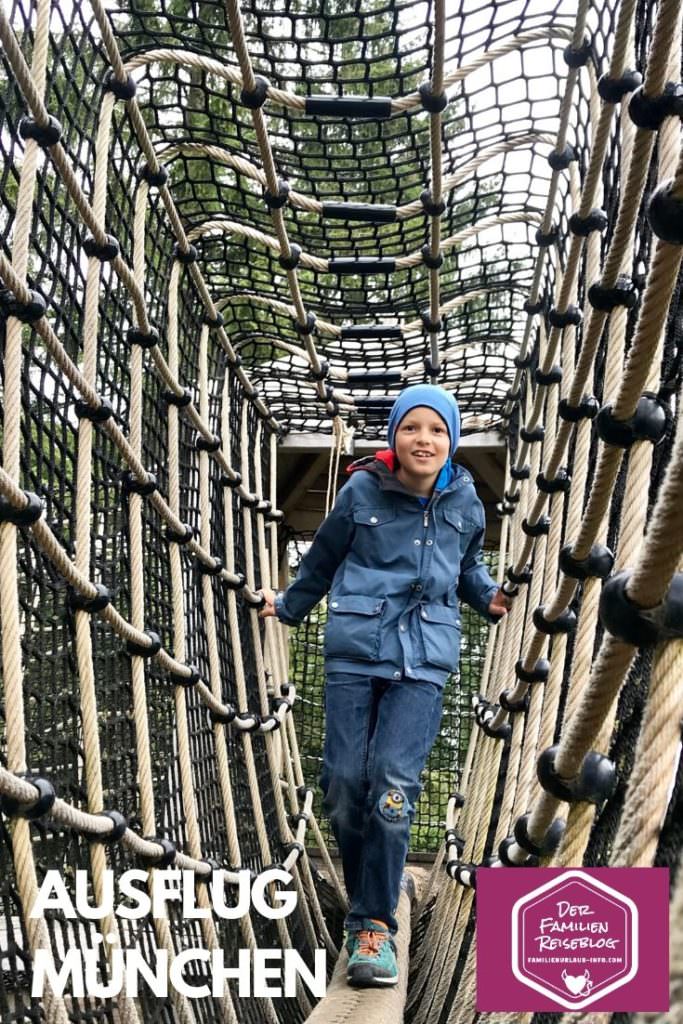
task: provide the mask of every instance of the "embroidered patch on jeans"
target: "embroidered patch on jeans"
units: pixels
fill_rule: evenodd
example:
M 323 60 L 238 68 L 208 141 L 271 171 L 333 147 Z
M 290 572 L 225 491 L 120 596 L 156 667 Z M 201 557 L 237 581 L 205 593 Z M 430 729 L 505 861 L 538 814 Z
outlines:
M 390 821 L 398 820 L 404 815 L 406 801 L 403 793 L 396 789 L 392 789 L 383 793 L 379 800 L 379 811 L 382 816 Z

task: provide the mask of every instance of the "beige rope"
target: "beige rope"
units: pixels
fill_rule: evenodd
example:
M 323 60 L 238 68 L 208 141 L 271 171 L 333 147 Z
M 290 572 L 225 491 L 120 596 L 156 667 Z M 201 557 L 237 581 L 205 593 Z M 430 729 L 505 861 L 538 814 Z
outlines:
M 148 701 L 143 657 L 132 655 L 131 662 L 132 697 L 136 740 L 141 823 L 144 835 L 157 835 L 148 717 L 147 712 Z M 142 529 L 142 502 L 139 495 L 131 493 L 128 506 L 131 619 L 134 628 L 143 631 L 145 622 L 145 586 Z M 142 445 L 143 356 L 140 346 L 132 346 L 130 362 L 130 441 L 134 454 L 139 457 Z M 143 182 L 136 196 L 133 259 L 136 278 L 142 284 L 145 272 L 145 215 L 147 196 L 147 185 Z M 174 954 L 174 947 L 168 917 L 154 917 L 154 929 L 159 946 L 167 952 L 170 963 Z M 173 1005 L 180 1018 L 188 1024 L 194 1024 L 194 1015 L 190 1002 L 172 985 L 170 991 Z M 151 887 L 153 875 L 150 870 L 149 883 Z
M 299 797 L 297 793 L 298 785 L 294 772 L 292 752 L 289 746 L 287 730 L 281 729 L 274 739 L 273 761 L 280 764 L 280 772 L 285 774 L 286 782 L 283 787 L 289 799 L 291 815 L 300 813 Z M 308 858 L 304 855 L 298 862 L 302 876 L 303 887 L 306 892 L 318 929 L 329 952 L 336 958 L 337 950 L 325 923 L 315 887 Z M 283 673 L 277 625 L 274 617 L 265 620 L 265 646 L 269 656 L 274 691 L 278 692 L 285 679 Z M 271 563 L 266 544 L 264 524 L 261 519 L 256 526 L 259 563 L 264 585 L 268 588 L 272 587 L 274 581 L 270 575 Z M 262 445 L 261 429 L 257 427 L 254 448 L 254 471 L 256 479 L 263 480 L 261 449 Z M 278 757 L 277 740 L 280 744 Z M 303 772 L 299 771 L 300 778 Z
M 573 36 L 571 30 L 563 26 L 556 26 L 538 28 L 512 37 L 486 51 L 481 55 L 462 65 L 455 71 L 444 76 L 443 87 L 446 91 L 455 83 L 464 81 L 471 74 L 493 62 L 498 58 L 520 49 L 530 43 L 547 41 L 552 39 L 567 40 Z M 392 101 L 392 110 L 404 113 L 413 109 L 421 109 L 421 98 L 418 91 L 398 100 Z
M 289 651 L 286 627 L 274 617 L 272 623 L 275 628 L 275 649 L 279 664 L 279 683 L 289 682 Z M 273 508 L 277 508 L 278 487 L 277 482 L 278 460 L 278 437 L 272 432 L 269 441 L 269 499 Z M 269 525 L 270 539 L 270 586 L 277 589 L 279 585 L 279 567 L 278 523 L 272 520 Z M 293 755 L 294 768 L 298 785 L 303 785 L 304 781 L 293 722 L 290 715 L 288 722 L 288 736 Z
M 335 417 L 333 421 L 333 441 L 330 453 L 330 458 L 328 466 L 328 475 L 325 504 L 325 517 L 328 516 L 336 498 L 341 459 L 342 450 L 344 446 L 344 439 L 343 424 L 340 417 Z
M 470 179 L 475 172 L 495 157 L 536 144 L 552 144 L 553 138 L 546 133 L 532 130 L 513 134 L 502 141 L 481 149 L 459 169 L 443 178 L 442 192 L 449 192 Z M 196 142 L 181 142 L 156 150 L 159 161 L 164 161 L 179 155 L 207 157 L 213 162 L 227 166 L 264 187 L 266 186 L 265 173 L 246 157 L 218 145 Z M 318 215 L 323 215 L 324 204 L 292 188 L 288 195 L 288 200 L 293 206 Z M 420 199 L 396 207 L 396 220 L 402 221 L 424 216 L 424 208 Z M 201 55 L 171 50 L 162 52 L 166 55 L 178 54 L 177 64 L 194 66 L 194 59 L 205 60 Z M 128 63 L 126 67 L 139 66 L 149 60 L 156 51 L 138 56 Z M 187 236 L 191 241 L 192 231 Z
M 98 724 L 98 712 L 90 630 L 90 614 L 77 610 L 75 614 L 76 650 L 81 701 L 83 740 L 89 811 L 95 815 L 103 810 L 101 758 Z M 89 574 L 91 553 L 92 423 L 87 417 L 79 421 L 76 478 L 76 522 L 75 567 L 87 578 Z M 95 388 L 97 364 L 97 342 L 101 262 L 94 257 L 89 259 L 85 297 L 83 344 L 83 377 Z M 104 223 L 106 208 L 106 163 L 101 156 L 110 128 L 114 96 L 106 95 L 102 103 L 96 145 L 93 209 L 98 220 Z M 107 863 L 104 847 L 98 843 L 90 843 L 90 858 L 94 892 L 98 902 L 102 903 L 104 873 Z M 139 1019 L 135 1003 L 129 996 L 122 994 L 120 1002 L 123 1019 L 128 1024 L 136 1024 Z M 98 931 L 102 937 L 112 934 L 123 940 L 119 921 L 111 914 L 104 917 Z M 107 957 L 111 964 L 114 946 L 109 942 L 103 942 Z
M 447 1024 L 461 1024 L 472 1019 L 474 1014 L 474 998 L 476 983 L 476 935 L 473 934 L 459 986 L 460 997 L 454 1001 L 447 1019 Z
M 263 812 L 260 800 L 259 785 L 250 732 L 243 732 L 241 736 L 259 849 L 264 864 L 272 863 L 273 859 L 268 839 Z M 236 594 L 230 589 L 227 595 L 229 631 L 233 658 L 234 680 L 239 704 L 247 706 L 247 689 L 242 647 L 242 639 L 237 611 Z M 224 498 L 226 566 L 233 572 L 235 571 L 234 530 L 234 514 L 231 494 L 227 491 Z M 222 430 L 224 443 L 229 449 L 231 442 L 230 415 L 231 394 L 226 376 L 223 393 Z M 278 929 L 281 939 L 283 923 L 278 920 Z M 247 460 L 247 452 L 242 457 Z
M 500 843 L 509 834 L 513 818 L 525 811 L 535 769 L 537 743 L 543 706 L 543 696 L 539 687 L 532 687 L 529 710 L 525 717 L 524 728 L 519 727 L 514 730 L 507 771 L 509 782 L 504 793 L 494 843 L 494 851 Z M 549 537 L 540 537 L 535 549 L 535 570 L 528 596 L 529 608 L 535 607 L 554 586 L 560 542 L 562 495 L 555 495 L 551 507 L 551 531 Z M 557 389 L 553 389 L 548 396 L 546 410 L 547 425 L 545 444 L 552 445 L 558 405 Z M 510 699 L 515 700 L 523 697 L 527 689 L 526 685 L 518 683 L 510 690 Z M 542 329 L 539 361 L 545 362 L 546 342 Z M 491 723 L 494 727 L 504 720 L 503 714 L 495 715 Z M 531 499 L 531 488 L 526 488 L 527 512 Z M 532 465 L 532 479 L 536 468 Z M 539 449 L 538 456 L 540 462 L 541 454 Z
M 255 78 L 249 53 L 246 45 L 241 12 L 237 0 L 224 0 L 232 39 L 241 69 L 244 88 L 251 93 L 255 87 Z M 278 194 L 279 184 L 274 159 L 268 136 L 265 115 L 261 108 L 251 110 L 252 122 L 257 139 L 265 174 L 267 189 L 274 195 Z M 271 216 L 276 233 L 278 250 L 286 258 L 291 257 L 291 249 L 282 209 L 271 209 Z M 288 283 L 297 315 L 297 322 L 305 327 L 307 314 L 299 286 L 297 269 L 286 270 Z M 322 367 L 311 332 L 303 337 L 313 373 L 317 375 Z M 327 406 L 324 382 L 321 380 L 317 382 L 319 399 Z
M 671 461 L 652 514 L 650 529 L 641 546 L 628 589 L 632 600 L 643 607 L 652 607 L 661 601 L 668 586 L 674 566 L 680 564 L 683 547 L 683 539 L 676 525 L 683 493 L 683 429 L 679 425 Z M 611 713 L 614 701 L 634 655 L 634 648 L 607 635 L 601 647 L 588 684 L 574 713 L 562 735 L 556 760 L 556 769 L 561 778 L 571 779 L 576 776 L 586 751 L 592 748 L 601 730 L 606 716 Z M 546 822 L 554 801 L 545 793 L 538 802 L 538 818 Z
M 6 723 L 6 763 L 11 772 L 26 771 L 26 743 L 22 685 L 23 678 L 17 568 L 17 530 L 11 523 L 1 523 L 0 528 L 0 568 L 3 584 L 0 588 L 0 620 L 2 627 L 2 657 Z M 7 321 L 4 358 L 3 469 L 14 483 L 19 479 L 20 463 L 22 324 L 11 316 Z M 30 949 L 34 956 L 38 950 L 51 951 L 50 937 L 43 917 L 31 919 L 27 913 L 36 901 L 38 889 L 29 822 L 19 818 L 12 826 L 12 853 L 19 895 L 24 912 Z M 23 165 L 18 190 L 13 243 L 12 270 L 24 289 L 28 262 L 28 246 L 39 149 L 34 140 L 27 140 Z M 27 71 L 30 85 L 39 99 L 44 91 L 48 48 L 50 4 L 42 0 L 38 5 L 32 72 Z M 63 1002 L 48 983 L 44 996 L 46 1016 L 50 1024 L 67 1024 L 67 1013 Z M 5 15 L 0 13 L 0 38 L 4 41 Z
M 573 550 L 575 557 L 581 558 L 586 556 L 599 531 L 603 521 L 621 459 L 619 450 L 601 445 L 598 463 L 588 502 Z M 657 273 L 653 267 L 649 278 L 638 328 L 627 362 L 627 369 L 633 365 L 640 367 L 640 393 L 645 383 L 644 372 L 656 360 L 649 336 L 648 321 L 652 319 L 655 306 L 661 311 L 662 302 L 667 303 L 666 295 L 670 296 L 675 273 L 680 262 L 680 254 L 669 254 L 668 272 Z M 627 317 L 623 314 L 615 318 L 614 330 L 610 335 L 610 348 L 613 354 L 608 363 L 609 375 L 605 385 L 607 395 L 616 390 L 617 397 L 614 408 L 617 415 L 619 397 L 627 386 L 621 373 L 621 361 L 615 354 L 614 344 L 622 344 Z M 546 613 L 550 619 L 556 618 L 568 603 L 575 589 L 575 582 L 567 580 L 562 582 Z M 538 654 L 541 640 L 540 636 L 525 657 L 525 667 L 531 668 Z M 628 381 L 629 392 L 632 396 L 636 385 Z M 642 488 L 644 477 L 642 467 L 638 476 Z M 584 636 L 584 652 L 591 638 Z M 662 12 L 662 17 L 671 17 L 671 10 Z M 631 399 L 631 413 L 636 402 Z M 661 249 L 657 246 L 655 260 Z M 581 362 L 580 356 L 577 372 Z
M 193 778 L 186 691 L 182 685 L 177 684 L 174 689 L 176 729 L 182 800 L 188 850 L 195 859 L 202 859 L 201 841 Z M 184 661 L 186 657 L 185 610 L 181 557 L 178 545 L 172 545 L 170 554 L 171 582 L 174 634 L 174 648 Z M 169 472 L 169 497 L 172 510 L 178 516 L 180 504 L 178 408 L 172 406 L 169 411 L 168 428 Z M 169 321 L 173 321 L 173 329 L 169 331 L 169 363 L 173 372 L 178 373 L 177 312 L 178 265 L 176 261 L 169 290 Z M 200 412 L 203 418 L 209 419 L 207 367 L 208 328 L 203 326 L 199 349 L 199 372 Z M 200 493 L 203 539 L 210 541 L 208 508 L 205 499 L 208 488 L 208 453 L 201 451 L 199 455 Z M 213 952 L 221 947 L 215 922 L 211 917 L 203 917 L 200 924 L 205 948 Z M 218 1001 L 221 1019 L 229 1024 L 237 1024 L 237 1017 L 227 985 Z M 211 907 L 206 886 L 200 882 L 195 887 L 199 907 L 205 910 Z
M 286 844 L 292 841 L 281 791 L 276 751 L 270 734 L 265 737 L 267 760 L 274 797 L 274 802 L 280 840 Z M 268 702 L 265 667 L 259 629 L 259 621 L 256 609 L 252 609 L 249 616 L 249 623 L 256 670 L 256 680 L 262 714 L 267 714 Z M 244 507 L 242 511 L 245 555 L 245 571 L 249 585 L 255 589 L 255 565 L 252 520 L 250 507 Z M 251 474 L 247 408 L 244 404 L 241 411 L 241 429 L 240 444 L 242 455 L 241 474 L 247 485 Z M 308 909 L 301 897 L 301 884 L 297 871 L 292 876 L 298 892 L 302 921 L 310 948 L 316 948 L 317 941 Z M 281 919 L 278 923 L 282 948 L 291 948 L 291 940 L 286 922 Z M 308 998 L 297 978 L 297 999 L 307 1013 L 310 1009 Z M 254 788 L 251 795 L 254 806 L 260 803 L 260 790 L 254 773 Z
M 225 726 L 220 720 L 215 719 L 213 729 L 218 779 L 225 824 L 230 862 L 241 866 L 242 860 L 231 780 Z M 217 703 L 222 704 L 221 683 L 221 672 L 213 591 L 210 577 L 203 575 L 202 580 L 202 604 L 204 612 L 207 638 L 211 691 Z M 208 473 L 205 466 L 200 478 L 200 505 L 202 540 L 208 544 L 211 517 Z M 252 950 L 257 949 L 257 941 L 251 918 L 248 914 L 240 918 L 240 928 L 247 947 Z M 259 1000 L 261 1007 L 269 1024 L 277 1024 L 278 1017 L 270 997 Z M 208 331 L 204 326 L 200 343 L 203 356 L 201 371 L 202 379 L 207 375 L 205 363 Z M 208 388 L 205 382 L 202 388 L 203 401 L 207 402 Z M 229 541 L 230 558 L 233 549 L 231 532 L 225 534 Z M 223 395 L 227 396 L 227 376 Z M 207 453 L 201 452 L 202 459 Z
M 122 64 L 110 30 L 105 40 L 109 57 L 116 68 L 118 78 L 123 82 L 129 72 L 151 63 L 166 62 L 200 69 L 223 78 L 238 86 L 246 85 L 247 91 L 253 91 L 254 80 L 243 31 L 239 31 L 235 44 L 241 70 L 200 54 L 173 48 L 158 48 L 141 52 Z M 490 63 L 531 43 L 541 43 L 549 39 L 566 40 L 571 38 L 570 29 L 555 25 L 534 30 L 514 36 L 460 67 L 457 71 L 443 77 L 439 90 L 448 88 Z M 304 111 L 306 98 L 269 85 L 266 95 L 275 103 L 296 111 Z M 413 109 L 418 110 L 422 108 L 421 98 L 418 92 L 392 101 L 392 112 L 403 114 Z
M 662 821 L 666 812 L 680 749 L 680 710 L 683 700 L 683 641 L 674 640 L 659 647 L 652 670 L 649 693 L 637 745 L 633 769 L 629 775 L 622 816 L 610 859 L 611 866 L 652 866 Z

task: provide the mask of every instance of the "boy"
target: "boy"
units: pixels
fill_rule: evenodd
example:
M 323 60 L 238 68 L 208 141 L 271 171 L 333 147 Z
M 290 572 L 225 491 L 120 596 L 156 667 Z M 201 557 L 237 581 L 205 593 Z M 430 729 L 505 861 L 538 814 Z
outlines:
M 396 985 L 398 975 L 393 940 L 397 927 L 395 913 L 421 773 L 439 729 L 444 682 L 458 664 L 460 640 L 459 596 L 492 622 L 506 613 L 510 603 L 481 562 L 485 515 L 468 472 L 450 462 L 461 435 L 459 409 L 453 396 L 438 386 L 422 384 L 406 388 L 393 404 L 388 423 L 389 449 L 350 465 L 351 479 L 340 491 L 332 511 L 320 527 L 294 581 L 282 595 L 263 590 L 267 603 L 260 615 L 276 615 L 284 623 L 295 625 L 330 591 L 325 642 L 326 694 L 326 731 L 321 781 L 324 803 L 340 851 L 350 908 L 347 918 L 348 982 L 358 987 Z

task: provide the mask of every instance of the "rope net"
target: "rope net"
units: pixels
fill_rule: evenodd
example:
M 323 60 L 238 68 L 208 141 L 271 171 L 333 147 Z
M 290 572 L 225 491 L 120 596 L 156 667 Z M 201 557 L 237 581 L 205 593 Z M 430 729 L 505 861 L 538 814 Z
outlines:
M 310 969 L 320 948 L 335 965 L 345 904 L 314 794 L 321 737 L 322 610 L 291 636 L 274 620 L 259 621 L 260 587 L 286 582 L 288 533 L 278 502 L 278 446 L 286 433 L 330 435 L 330 499 L 345 442 L 381 440 L 389 406 L 403 385 L 429 379 L 456 391 L 467 435 L 497 430 L 507 451 L 497 572 L 515 601 L 503 624 L 488 633 L 471 621 L 415 826 L 414 847 L 439 851 L 413 920 L 415 938 L 404 1019 L 412 1024 L 462 1024 L 476 1017 L 472 907 L 477 867 L 485 863 L 562 865 L 669 866 L 672 886 L 672 1020 L 683 1020 L 680 721 L 682 666 L 680 597 L 683 441 L 679 424 L 683 172 L 680 143 L 681 24 L 678 1 L 590 0 L 322 4 L 282 0 L 270 12 L 253 3 L 60 4 L 11 2 L 0 15 L 0 241 L 2 392 L 0 538 L 3 718 L 0 770 L 0 1020 L 299 1022 L 309 1017 L 314 1000 L 299 978 L 284 996 L 246 994 L 234 983 L 212 996 L 208 965 L 191 959 L 182 984 L 159 996 L 144 979 L 136 996 L 109 992 L 119 946 L 156 964 L 194 946 L 220 952 L 231 965 L 241 949 L 295 949 Z M 273 864 L 292 871 L 298 906 L 286 918 L 191 916 L 171 901 L 166 916 L 71 918 L 56 909 L 29 916 L 47 871 L 59 868 L 73 897 L 79 870 L 88 879 L 79 906 L 104 902 L 107 872 L 138 868 L 151 889 L 156 866 L 194 872 L 197 908 L 210 908 L 206 882 L 215 868 L 227 905 L 237 904 L 243 868 L 257 879 Z M 39 998 L 30 991 L 40 957 L 60 971 L 74 949 L 91 952 L 96 985 L 62 994 L 52 975 Z M 602 754 L 616 769 L 616 786 L 585 800 L 585 763 Z M 541 786 L 535 763 L 550 748 L 556 785 Z M 348 1004 L 333 1019 L 348 1022 L 364 1007 Z M 628 629 L 613 609 L 636 609 Z

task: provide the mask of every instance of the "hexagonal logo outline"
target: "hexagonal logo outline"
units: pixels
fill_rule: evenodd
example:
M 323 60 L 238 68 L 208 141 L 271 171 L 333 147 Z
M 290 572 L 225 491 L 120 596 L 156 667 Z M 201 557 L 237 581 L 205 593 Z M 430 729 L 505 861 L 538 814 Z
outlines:
M 561 875 L 552 879 L 516 900 L 512 908 L 512 938 L 511 965 L 514 976 L 521 983 L 547 997 L 566 1009 L 581 1009 L 601 999 L 606 995 L 629 983 L 637 973 L 639 965 L 638 930 L 638 908 L 632 899 L 598 879 L 579 869 L 569 869 Z M 630 928 L 626 928 L 631 965 L 626 975 L 608 984 L 604 985 L 581 1000 L 569 1000 L 553 990 L 523 973 L 520 964 L 520 917 L 525 906 L 544 894 L 557 889 L 570 879 L 577 879 L 592 888 L 600 890 L 604 894 L 627 908 L 630 914 Z
M 601 982 L 600 992 L 604 992 L 609 979 L 613 978 L 615 979 L 620 978 L 630 970 L 631 956 L 624 958 L 625 962 L 623 967 L 618 971 Z M 601 897 L 620 911 L 624 918 L 624 935 L 627 931 L 627 921 L 626 921 L 628 910 L 623 904 L 622 900 L 617 901 L 606 895 Z M 555 892 L 560 895 L 564 889 L 574 884 L 580 888 L 585 888 L 592 893 L 583 879 L 574 880 L 566 880 L 557 885 Z M 522 918 L 535 904 L 546 897 L 540 896 L 526 906 L 522 912 Z M 525 969 L 531 977 L 536 977 L 527 964 Z M 526 930 L 524 924 L 521 929 L 523 935 Z

